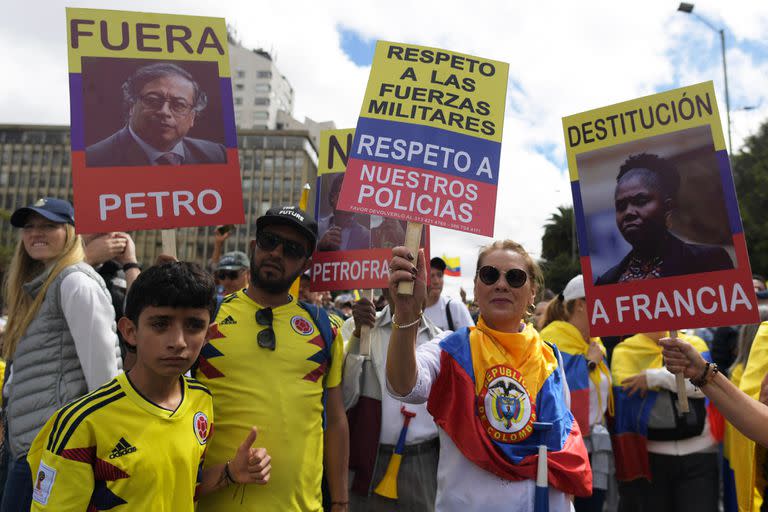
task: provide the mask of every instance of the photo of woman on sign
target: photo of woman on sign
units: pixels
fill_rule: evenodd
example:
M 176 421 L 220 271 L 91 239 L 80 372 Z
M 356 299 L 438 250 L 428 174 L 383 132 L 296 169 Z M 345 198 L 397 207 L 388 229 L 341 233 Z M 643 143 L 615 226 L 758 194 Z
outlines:
M 591 158 L 580 155 L 579 174 L 585 185 L 582 189 L 594 283 L 599 285 L 700 273 L 734 268 L 733 248 L 719 172 L 708 128 L 695 128 L 674 134 L 664 135 L 592 152 Z M 610 167 L 614 169 L 614 183 L 607 182 Z M 607 204 L 606 196 L 612 199 L 612 204 Z

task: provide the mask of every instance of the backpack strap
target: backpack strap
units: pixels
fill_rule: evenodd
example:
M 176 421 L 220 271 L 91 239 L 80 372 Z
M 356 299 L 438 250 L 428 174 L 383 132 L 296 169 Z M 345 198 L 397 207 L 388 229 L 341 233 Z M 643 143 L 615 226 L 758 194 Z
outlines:
M 446 304 L 446 313 L 448 325 L 448 330 L 453 331 L 455 331 L 455 327 L 454 324 L 450 307 L 451 299 L 448 299 L 447 303 Z

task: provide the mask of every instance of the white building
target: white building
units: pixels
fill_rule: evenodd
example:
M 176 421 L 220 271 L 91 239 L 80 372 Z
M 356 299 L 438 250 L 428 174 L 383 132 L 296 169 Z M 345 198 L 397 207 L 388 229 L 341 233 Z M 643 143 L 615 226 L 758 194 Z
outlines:
M 269 53 L 260 49 L 248 50 L 230 39 L 229 46 L 235 117 L 237 128 L 250 129 L 276 129 L 277 113 L 281 111 L 291 115 L 294 107 L 294 90 L 285 76 L 281 74 Z

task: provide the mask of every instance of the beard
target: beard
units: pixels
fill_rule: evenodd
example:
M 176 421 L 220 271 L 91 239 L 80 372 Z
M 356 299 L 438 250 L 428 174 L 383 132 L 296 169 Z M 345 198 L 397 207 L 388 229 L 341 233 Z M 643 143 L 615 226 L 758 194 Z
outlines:
M 251 263 L 251 282 L 255 287 L 263 290 L 270 294 L 281 294 L 287 292 L 291 287 L 294 282 L 302 273 L 302 269 L 301 268 L 291 275 L 287 275 L 282 277 L 277 277 L 273 278 L 269 277 L 261 277 L 260 272 L 261 266 L 256 264 L 252 258 Z

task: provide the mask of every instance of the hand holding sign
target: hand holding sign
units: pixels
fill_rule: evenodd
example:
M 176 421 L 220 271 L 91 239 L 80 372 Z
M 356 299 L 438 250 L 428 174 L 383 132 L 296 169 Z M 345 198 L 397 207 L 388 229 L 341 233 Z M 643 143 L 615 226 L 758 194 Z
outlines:
M 394 309 L 398 326 L 409 324 L 422 313 L 427 293 L 426 287 L 427 269 L 423 251 L 413 252 L 405 246 L 399 246 L 392 249 L 392 259 L 390 264 L 389 292 L 394 305 Z M 402 293 L 399 288 L 405 284 L 411 288 L 412 292 L 407 294 Z

